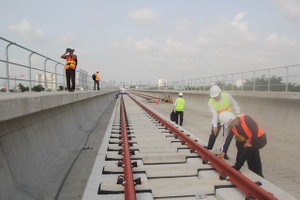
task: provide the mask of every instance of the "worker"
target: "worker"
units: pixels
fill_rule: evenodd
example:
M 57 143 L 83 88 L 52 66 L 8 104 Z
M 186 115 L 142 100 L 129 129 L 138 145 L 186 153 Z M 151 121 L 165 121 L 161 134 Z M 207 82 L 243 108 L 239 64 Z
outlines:
M 179 125 L 182 126 L 184 114 L 185 100 L 183 98 L 183 93 L 181 92 L 178 93 L 179 97 L 175 100 L 173 110 L 176 114 L 176 118 L 175 121 L 177 125 L 178 123 L 179 121 Z M 179 119 L 180 117 L 180 121 Z
M 73 47 L 68 47 L 70 48 L 67 48 L 65 53 L 61 55 L 62 60 L 63 59 L 66 59 L 65 70 L 66 68 L 66 76 L 67 88 L 69 92 L 74 92 L 75 90 L 75 82 L 76 76 L 75 78 L 76 72 L 76 68 L 78 63 L 77 58 L 78 57 L 74 54 L 73 54 L 75 50 Z
M 99 71 L 95 71 L 97 72 L 93 75 L 94 83 L 94 90 L 96 90 L 96 85 L 97 87 L 98 92 L 100 89 L 99 85 L 100 79 Z
M 222 127 L 223 127 L 223 143 L 223 145 L 225 141 L 229 131 L 229 129 L 222 126 L 221 126 L 220 122 L 218 118 L 220 113 L 224 111 L 230 111 L 234 110 L 235 113 L 238 114 L 240 113 L 240 108 L 236 101 L 235 100 L 229 93 L 223 93 L 219 86 L 215 85 L 213 85 L 210 89 L 210 97 L 211 97 L 208 102 L 208 106 L 210 111 L 212 114 L 212 122 L 211 120 L 212 126 L 211 133 L 209 138 L 208 145 L 204 147 L 209 150 L 213 149 L 216 139 Z M 225 156 L 224 158 L 228 161 L 229 157 L 225 151 Z M 219 150 L 222 151 L 222 148 Z
M 230 129 L 230 131 L 226 139 L 225 143 L 223 147 L 223 151 L 217 156 L 221 159 L 224 158 L 225 152 L 227 152 L 229 146 L 233 137 L 235 135 L 237 152 L 236 161 L 233 167 L 237 170 L 240 170 L 246 160 L 249 167 L 248 168 L 259 176 L 263 177 L 262 171 L 262 167 L 259 149 L 263 148 L 267 142 L 266 135 L 265 133 L 255 120 L 252 119 L 249 115 L 243 114 L 235 116 L 232 112 L 225 111 L 221 113 L 219 118 L 222 124 Z

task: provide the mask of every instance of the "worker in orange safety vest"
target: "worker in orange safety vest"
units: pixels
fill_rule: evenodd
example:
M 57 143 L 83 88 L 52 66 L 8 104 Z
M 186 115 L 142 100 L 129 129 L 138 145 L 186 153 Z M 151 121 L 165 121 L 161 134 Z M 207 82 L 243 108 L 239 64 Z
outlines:
M 231 112 L 224 111 L 220 114 L 219 118 L 221 122 L 225 127 L 229 127 L 230 131 L 227 137 L 223 147 L 223 151 L 218 156 L 220 159 L 224 158 L 225 153 L 228 149 L 232 139 L 235 135 L 237 152 L 236 161 L 233 167 L 239 171 L 243 165 L 246 160 L 250 170 L 262 177 L 263 177 L 261 159 L 259 150 L 265 146 L 267 142 L 266 135 L 262 128 L 258 124 L 255 120 L 253 120 L 250 116 L 245 114 L 236 116 Z
M 96 90 L 96 85 L 97 87 L 98 92 L 100 89 L 99 83 L 101 79 L 100 78 L 99 71 L 96 71 L 96 72 L 93 77 L 94 81 L 94 90 Z
M 74 92 L 75 90 L 75 82 L 76 76 L 75 78 L 76 72 L 76 68 L 78 63 L 77 58 L 77 57 L 74 53 L 75 49 L 72 47 L 68 47 L 70 48 L 67 48 L 65 53 L 61 55 L 61 58 L 66 60 L 65 68 L 66 70 L 66 76 L 67 88 L 69 92 Z

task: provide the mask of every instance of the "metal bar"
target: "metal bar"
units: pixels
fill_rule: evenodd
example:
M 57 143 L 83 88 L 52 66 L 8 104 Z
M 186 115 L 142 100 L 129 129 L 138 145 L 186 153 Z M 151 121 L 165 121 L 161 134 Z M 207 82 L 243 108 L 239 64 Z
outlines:
M 32 80 L 33 73 L 33 69 L 35 71 L 39 71 L 43 72 L 44 78 L 45 80 L 43 84 L 44 84 L 45 89 L 47 89 L 47 85 L 49 85 L 47 79 L 47 73 L 53 73 L 49 71 L 47 71 L 47 61 L 50 60 L 55 63 L 56 63 L 55 68 L 59 65 L 65 66 L 63 64 L 39 53 L 37 52 L 22 46 L 14 42 L 8 40 L 0 36 L 0 40 L 2 40 L 8 43 L 6 46 L 5 52 L 5 56 L 4 60 L 0 60 L 0 62 L 4 62 L 6 65 L 6 72 L 4 77 L 1 77 L 2 80 L 3 78 L 6 82 L 7 92 L 9 92 L 9 88 L 11 83 L 13 79 L 10 78 L 11 66 L 11 65 L 15 65 L 18 67 L 23 67 L 28 68 L 28 79 L 24 79 L 21 81 L 25 81 L 29 82 L 29 91 L 31 91 L 33 84 L 33 83 L 37 82 Z M 10 46 L 15 46 L 18 48 L 26 51 L 29 52 L 28 61 L 28 65 L 24 65 L 19 63 L 14 63 L 9 61 L 10 57 L 9 52 L 10 54 Z M 40 57 L 44 58 L 43 69 L 38 69 L 33 67 L 32 64 L 32 55 L 36 55 Z M 64 77 L 63 78 L 63 84 L 65 88 L 65 73 L 64 68 L 61 74 L 57 74 L 57 71 L 61 71 L 56 69 L 55 73 L 55 77 L 60 76 Z M 58 80 L 57 77 L 55 81 L 56 86 L 56 90 L 59 83 L 58 84 Z M 51 85 L 55 85 L 52 82 Z
M 136 200 L 136 194 L 134 184 L 132 169 L 130 155 L 128 137 L 127 132 L 127 128 L 126 123 L 127 125 L 125 114 L 125 106 L 123 96 L 122 94 L 121 99 L 122 102 L 121 107 L 121 116 L 122 130 L 123 150 L 124 174 L 125 181 L 126 181 L 124 185 L 124 190 L 125 200 Z
M 8 49 L 10 45 L 14 45 L 15 43 L 10 42 L 6 47 L 6 70 L 7 84 L 7 91 L 5 92 L 9 92 L 9 88 L 10 84 L 9 81 L 10 83 L 9 74 L 9 58 Z
M 286 87 L 285 91 L 288 92 L 288 84 L 289 72 L 289 68 L 288 67 L 284 67 L 286 68 Z
M 270 77 L 271 79 L 270 74 L 270 70 L 266 70 L 268 71 L 268 87 L 267 85 L 268 88 L 267 90 L 269 93 L 271 88 L 270 87 Z
M 29 90 L 31 93 L 32 89 L 32 75 L 31 77 L 32 74 L 32 70 L 31 72 L 32 68 L 32 65 L 31 58 L 34 53 L 35 55 L 35 52 L 33 52 L 29 55 L 28 62 L 28 68 L 29 82 Z
M 145 106 L 129 95 L 132 99 L 146 111 L 155 117 L 158 121 L 172 132 L 175 136 L 179 137 L 182 142 L 183 142 L 193 150 L 195 150 L 198 155 L 203 158 L 210 161 L 210 165 L 222 174 L 228 175 L 230 181 L 245 193 L 246 197 L 250 196 L 256 199 L 261 199 L 276 200 L 277 198 L 273 196 L 273 195 L 266 191 L 248 178 L 240 173 L 240 172 L 234 169 L 225 162 L 221 160 L 211 152 L 207 150 L 194 140 L 187 135 L 183 133 L 171 124 L 171 123 L 155 113 Z

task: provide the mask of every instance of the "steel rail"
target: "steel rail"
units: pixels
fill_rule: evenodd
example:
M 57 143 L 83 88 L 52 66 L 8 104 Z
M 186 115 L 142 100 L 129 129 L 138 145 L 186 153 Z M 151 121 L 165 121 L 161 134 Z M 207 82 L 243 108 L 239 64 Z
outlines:
M 156 99 L 160 99 L 160 97 L 154 97 L 156 96 L 147 95 L 142 93 L 134 92 L 130 92 L 138 96 L 148 100 Z
M 123 94 L 121 97 L 121 105 L 120 110 L 121 114 L 122 132 L 123 152 L 124 173 L 124 177 L 125 181 L 123 182 L 124 188 L 124 192 L 125 200 L 136 200 L 136 193 L 134 185 L 133 175 L 131 162 L 130 155 L 129 144 L 128 140 L 127 127 L 126 113 L 125 109 L 125 105 L 123 97 Z
M 254 182 L 230 166 L 225 162 L 221 160 L 216 156 L 212 153 L 203 147 L 193 139 L 179 130 L 171 123 L 152 111 L 130 95 L 129 97 L 140 106 L 147 112 L 154 117 L 163 125 L 167 128 L 185 144 L 190 147 L 191 150 L 196 152 L 204 160 L 209 161 L 210 165 L 223 175 L 225 175 L 230 182 L 231 182 L 242 191 L 244 192 L 247 198 L 251 199 L 266 200 L 264 199 L 273 200 L 277 200 L 277 198 L 259 186 Z

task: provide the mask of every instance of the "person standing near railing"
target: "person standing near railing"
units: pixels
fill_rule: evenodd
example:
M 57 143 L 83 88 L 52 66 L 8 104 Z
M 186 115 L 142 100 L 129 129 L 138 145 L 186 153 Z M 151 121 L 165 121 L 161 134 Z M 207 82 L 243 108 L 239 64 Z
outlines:
M 74 92 L 75 90 L 75 82 L 76 68 L 78 63 L 77 58 L 77 57 L 74 53 L 75 49 L 72 47 L 68 47 L 70 48 L 67 48 L 65 53 L 62 56 L 61 54 L 61 58 L 66 60 L 65 68 L 66 70 L 66 76 L 67 88 L 69 92 Z
M 100 90 L 99 83 L 101 79 L 100 78 L 99 71 L 95 71 L 97 72 L 93 75 L 94 85 L 94 90 L 98 89 L 97 90 L 99 91 Z M 96 87 L 97 85 L 97 89 Z

